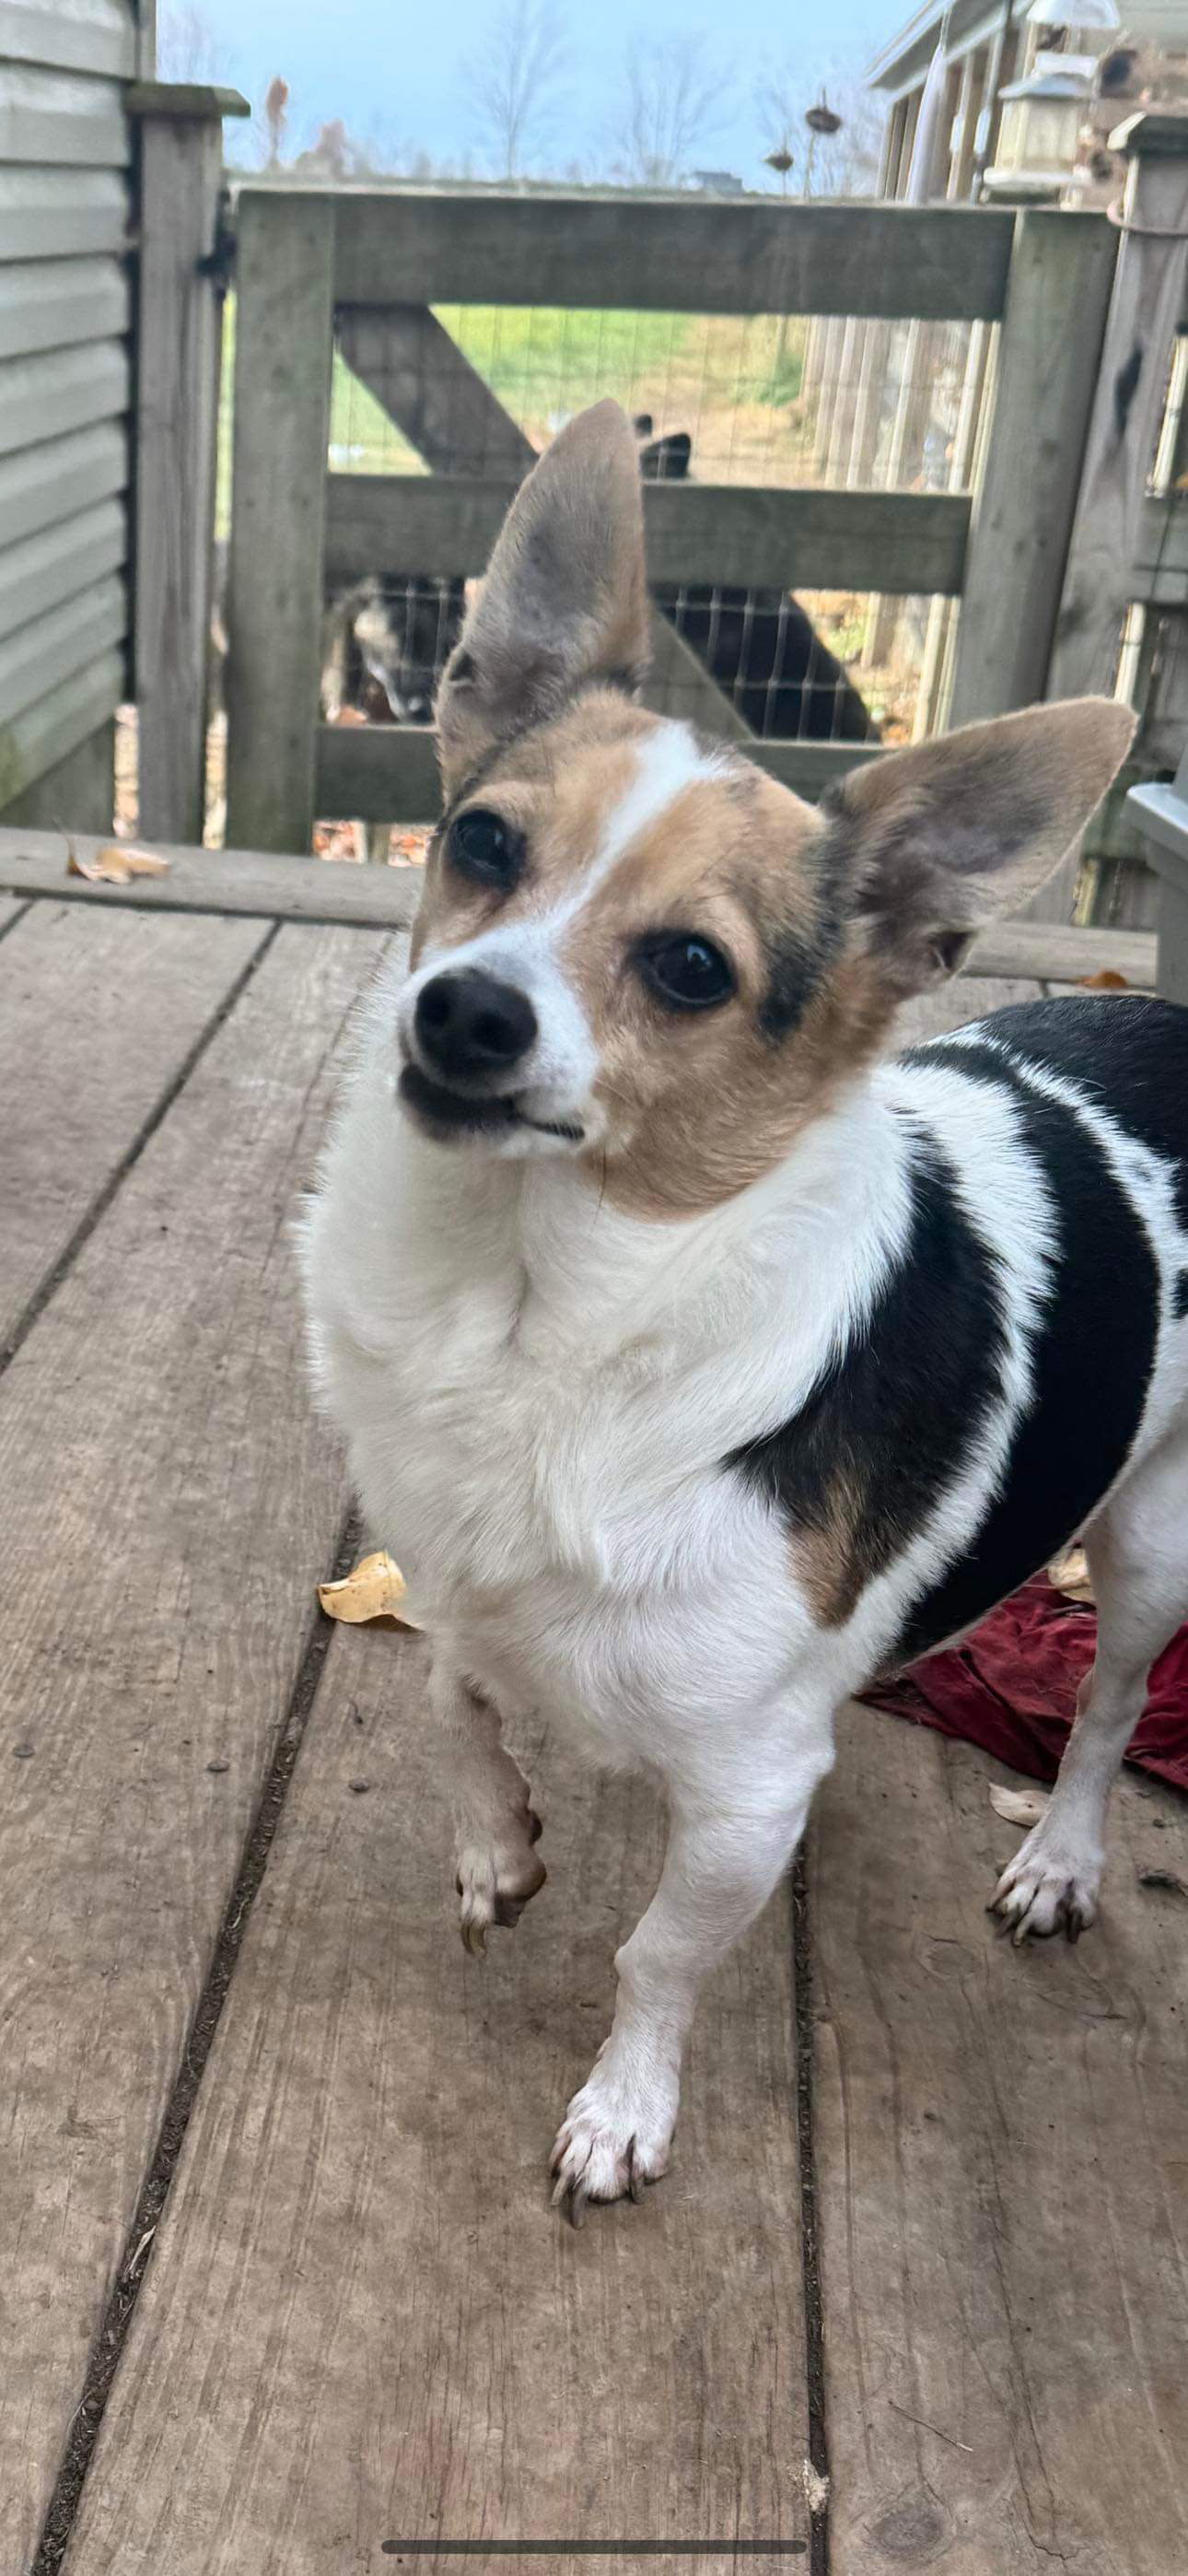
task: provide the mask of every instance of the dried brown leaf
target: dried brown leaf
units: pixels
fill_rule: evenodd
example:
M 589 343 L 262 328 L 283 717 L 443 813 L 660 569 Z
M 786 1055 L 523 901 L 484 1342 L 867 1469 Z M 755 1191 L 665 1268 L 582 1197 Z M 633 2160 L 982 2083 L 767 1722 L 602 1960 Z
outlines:
M 1074 1544 L 1048 1566 L 1048 1578 L 1054 1588 L 1074 1601 L 1091 1602 L 1095 1599 L 1084 1548 L 1079 1544 Z
M 320 1606 L 328 1617 L 351 1624 L 378 1624 L 395 1628 L 415 1629 L 417 1625 L 401 1608 L 407 1588 L 399 1567 L 385 1550 L 369 1554 L 344 1578 L 317 1586 Z
M 1016 1791 L 994 1783 L 989 1788 L 989 1798 L 994 1811 L 1005 1820 L 1021 1826 L 1031 1826 L 1038 1822 L 1046 1810 L 1049 1802 L 1047 1793 L 1037 1790 Z
M 81 855 L 72 842 L 68 849 L 67 872 L 91 882 L 125 884 L 138 877 L 158 877 L 168 873 L 170 861 L 160 854 L 128 845 L 113 843 L 101 846 L 88 855 Z
M 1078 980 L 1080 988 L 1091 990 L 1129 990 L 1130 986 L 1127 978 L 1116 969 L 1105 968 Z

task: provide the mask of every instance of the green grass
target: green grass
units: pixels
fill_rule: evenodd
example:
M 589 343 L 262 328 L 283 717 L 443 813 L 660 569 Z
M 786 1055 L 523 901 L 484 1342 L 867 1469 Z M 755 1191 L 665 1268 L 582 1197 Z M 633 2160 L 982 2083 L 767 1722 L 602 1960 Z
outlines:
M 650 411 L 659 431 L 689 427 L 698 453 L 714 479 L 714 454 L 737 408 L 776 412 L 799 397 L 803 369 L 804 323 L 795 320 L 782 326 L 772 317 L 723 317 L 530 307 L 453 306 L 439 308 L 439 319 L 471 363 L 536 444 L 585 403 L 611 394 L 631 412 Z M 336 354 L 332 374 L 330 440 L 337 471 L 416 473 L 427 469 L 378 403 Z M 235 337 L 235 298 L 228 297 L 225 319 L 216 514 L 219 535 L 226 535 L 230 517 L 231 427 Z
M 611 395 L 630 407 L 656 409 L 665 383 L 680 368 L 692 328 L 690 316 L 536 307 L 442 307 L 438 318 L 502 401 L 514 412 L 571 412 L 602 396 Z

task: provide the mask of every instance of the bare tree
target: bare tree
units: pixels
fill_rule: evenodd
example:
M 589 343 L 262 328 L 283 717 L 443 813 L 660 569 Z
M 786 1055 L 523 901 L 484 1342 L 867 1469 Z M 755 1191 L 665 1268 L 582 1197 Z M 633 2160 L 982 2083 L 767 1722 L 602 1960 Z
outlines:
M 163 0 L 158 12 L 156 49 L 158 77 L 167 82 L 197 84 L 227 84 L 233 67 L 233 51 L 225 47 L 203 9 L 191 0 Z
M 501 178 L 517 179 L 547 145 L 559 114 L 569 50 L 552 0 L 503 0 L 464 79 L 473 122 Z
M 669 188 L 685 177 L 692 154 L 721 120 L 725 88 L 696 37 L 688 35 L 633 46 L 627 60 L 624 107 L 615 135 L 614 173 L 632 185 Z
M 264 102 L 264 116 L 268 145 L 268 166 L 272 168 L 279 166 L 286 132 L 290 93 L 288 83 L 278 73 L 270 83 Z
M 816 65 L 802 57 L 769 65 L 756 83 L 754 95 L 762 140 L 761 158 L 775 170 L 782 186 L 801 196 L 871 194 L 877 182 L 884 110 L 851 67 L 836 62 Z M 790 156 L 787 169 L 779 170 L 784 153 Z

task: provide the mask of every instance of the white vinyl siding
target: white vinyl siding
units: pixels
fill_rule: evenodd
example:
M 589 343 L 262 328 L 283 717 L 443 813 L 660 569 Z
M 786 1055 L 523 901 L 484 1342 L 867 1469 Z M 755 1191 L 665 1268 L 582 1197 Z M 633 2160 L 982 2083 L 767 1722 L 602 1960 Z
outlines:
M 136 68 L 137 32 L 132 0 L 0 0 L 0 802 L 26 789 L 102 725 L 123 695 L 126 600 L 130 287 L 127 266 L 129 129 L 123 93 Z

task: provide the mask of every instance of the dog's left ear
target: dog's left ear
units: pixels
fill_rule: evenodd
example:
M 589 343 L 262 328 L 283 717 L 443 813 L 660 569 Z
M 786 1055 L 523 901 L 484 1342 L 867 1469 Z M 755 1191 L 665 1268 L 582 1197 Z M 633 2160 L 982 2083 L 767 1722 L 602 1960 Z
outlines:
M 489 569 L 443 676 L 435 711 L 446 794 L 453 793 L 499 741 L 556 710 L 583 682 L 604 678 L 637 687 L 648 658 L 649 610 L 645 576 L 641 491 L 636 441 L 625 412 L 608 399 L 582 413 L 562 430 L 522 485 L 498 539 Z
M 1089 820 L 1124 758 L 1137 724 L 1132 711 L 1113 700 L 1083 699 L 1032 708 L 876 759 L 850 773 L 820 808 L 845 909 L 865 950 L 875 959 L 896 997 L 904 998 L 956 971 L 976 931 L 992 918 L 1014 911 L 1044 882 Z

